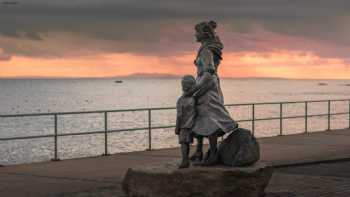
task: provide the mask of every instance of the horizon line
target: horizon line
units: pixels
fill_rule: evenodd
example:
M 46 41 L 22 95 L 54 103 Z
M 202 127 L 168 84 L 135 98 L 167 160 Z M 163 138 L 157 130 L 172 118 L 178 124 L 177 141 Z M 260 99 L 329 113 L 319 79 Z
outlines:
M 7 79 L 60 79 L 138 79 L 147 78 L 152 79 L 150 78 L 161 79 L 168 79 L 181 78 L 182 76 L 183 75 L 162 74 L 156 75 L 150 74 L 140 75 L 136 73 L 136 74 L 127 75 L 121 76 L 99 76 L 95 77 L 85 76 L 16 76 L 0 77 L 0 80 Z M 275 77 L 257 77 L 252 76 L 248 77 L 219 77 L 222 79 L 266 79 L 287 80 L 350 80 L 350 78 L 346 79 L 347 78 L 297 78 Z

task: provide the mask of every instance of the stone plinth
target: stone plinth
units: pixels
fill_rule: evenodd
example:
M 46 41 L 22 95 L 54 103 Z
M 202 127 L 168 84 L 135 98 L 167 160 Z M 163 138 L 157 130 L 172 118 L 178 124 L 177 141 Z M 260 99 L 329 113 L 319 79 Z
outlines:
M 269 182 L 273 172 L 273 168 L 262 163 L 258 163 L 250 167 L 235 168 L 222 166 L 208 167 L 191 167 L 187 169 L 177 169 L 176 165 L 169 165 L 146 167 L 131 169 L 128 170 L 123 181 L 123 190 L 127 193 L 129 197 L 226 197 L 230 196 L 239 197 L 260 197 L 264 196 L 264 191 Z

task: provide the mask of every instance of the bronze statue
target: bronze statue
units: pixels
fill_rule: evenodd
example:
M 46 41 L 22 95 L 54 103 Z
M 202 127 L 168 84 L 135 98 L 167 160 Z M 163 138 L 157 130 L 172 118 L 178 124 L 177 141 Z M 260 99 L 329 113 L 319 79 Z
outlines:
M 195 27 L 197 41 L 201 43 L 197 57 L 194 62 L 197 68 L 197 73 L 196 80 L 192 75 L 187 75 L 183 77 L 181 82 L 183 93 L 177 102 L 177 115 L 175 132 L 179 137 L 179 142 L 181 145 L 182 161 L 178 168 L 187 168 L 190 166 L 189 149 L 194 137 L 198 139 L 198 144 L 196 153 L 190 158 L 194 160 L 200 160 L 199 165 L 204 166 L 209 166 L 217 164 L 225 165 L 227 167 L 203 168 L 194 168 L 180 172 L 172 169 L 172 165 L 167 165 L 148 168 L 143 167 L 140 169 L 129 169 L 123 181 L 123 188 L 129 196 L 139 197 L 144 196 L 150 197 L 177 196 L 249 196 L 253 197 L 265 196 L 264 190 L 268 184 L 273 172 L 273 167 L 262 164 L 255 165 L 260 157 L 260 151 L 258 142 L 250 130 L 242 128 L 238 128 L 238 124 L 232 119 L 224 106 L 224 101 L 217 72 L 221 59 L 223 46 L 219 38 L 215 33 L 216 23 L 212 21 L 198 23 Z M 202 143 L 204 137 L 208 137 L 210 146 L 202 161 Z M 217 148 L 217 138 L 225 133 L 229 133 L 223 140 Z M 234 167 L 241 167 L 237 169 Z
M 195 31 L 196 41 L 201 43 L 201 47 L 199 48 L 197 56 L 194 63 L 197 68 L 196 84 L 191 90 L 186 93 L 189 96 L 193 95 L 196 102 L 196 114 L 193 126 L 191 130 L 198 138 L 197 149 L 195 153 L 191 158 L 191 160 L 202 160 L 202 149 L 203 137 L 208 137 L 209 141 L 210 147 L 203 160 L 200 164 L 204 166 L 213 165 L 218 162 L 217 139 L 224 134 L 232 131 L 238 129 L 238 125 L 230 116 L 224 105 L 224 100 L 220 85 L 220 81 L 217 73 L 218 67 L 222 59 L 222 53 L 223 45 L 220 40 L 215 31 L 217 24 L 213 20 L 208 22 L 204 22 L 198 23 L 195 27 Z

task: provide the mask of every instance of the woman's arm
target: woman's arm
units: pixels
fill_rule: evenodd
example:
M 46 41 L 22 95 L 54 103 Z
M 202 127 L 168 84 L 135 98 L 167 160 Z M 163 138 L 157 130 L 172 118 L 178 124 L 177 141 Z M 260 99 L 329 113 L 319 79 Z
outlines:
M 191 90 L 186 93 L 186 96 L 191 96 L 195 94 L 196 92 L 200 91 L 204 92 L 202 91 L 207 88 L 204 87 L 207 87 L 213 80 L 213 79 L 212 75 L 208 72 L 205 72 L 203 73 L 201 78 Z
M 203 84 L 193 95 L 193 96 L 197 98 L 202 96 L 210 89 L 214 86 L 215 86 L 215 83 L 213 77 L 211 76 L 212 79 L 211 79 L 204 83 Z

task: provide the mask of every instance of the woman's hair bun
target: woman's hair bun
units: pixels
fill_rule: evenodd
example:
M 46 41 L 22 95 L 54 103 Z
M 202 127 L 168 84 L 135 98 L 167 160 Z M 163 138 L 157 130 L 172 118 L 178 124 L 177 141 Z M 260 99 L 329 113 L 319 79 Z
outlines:
M 217 23 L 214 21 L 209 21 L 208 24 L 212 27 L 210 28 L 215 29 L 217 27 Z

